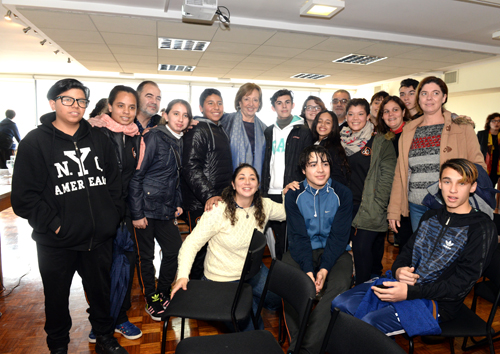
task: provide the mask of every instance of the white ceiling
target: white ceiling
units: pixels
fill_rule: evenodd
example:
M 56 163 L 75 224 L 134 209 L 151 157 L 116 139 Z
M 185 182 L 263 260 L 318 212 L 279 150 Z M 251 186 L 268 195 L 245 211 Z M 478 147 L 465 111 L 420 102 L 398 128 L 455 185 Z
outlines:
M 17 23 L 2 21 L 0 28 L 0 72 L 36 73 L 109 72 L 162 75 L 157 69 L 159 64 L 193 65 L 197 68 L 191 73 L 167 73 L 181 77 L 284 81 L 296 83 L 308 82 L 320 85 L 354 86 L 432 71 L 443 71 L 459 65 L 500 55 L 500 41 L 491 39 L 492 33 L 500 30 L 500 8 L 453 0 L 346 0 L 346 8 L 330 20 L 299 17 L 299 10 L 305 0 L 219 0 L 219 4 L 227 7 L 231 12 L 231 24 L 228 29 L 216 21 L 210 26 L 182 23 L 180 10 L 183 0 L 3 0 L 3 5 L 21 17 Z M 158 36 L 186 39 L 207 40 L 212 42 L 204 53 L 185 52 L 157 49 Z M 331 63 L 335 59 L 351 53 L 385 56 L 389 59 L 366 66 Z M 289 79 L 300 72 L 331 75 L 321 80 Z M 67 66 L 51 53 L 58 48 L 78 62 Z M 38 30 L 38 35 L 23 35 L 20 20 Z M 54 43 L 51 49 L 38 43 L 43 37 Z M 32 66 L 19 67 L 15 64 L 31 62 Z M 50 63 L 57 63 L 53 69 Z

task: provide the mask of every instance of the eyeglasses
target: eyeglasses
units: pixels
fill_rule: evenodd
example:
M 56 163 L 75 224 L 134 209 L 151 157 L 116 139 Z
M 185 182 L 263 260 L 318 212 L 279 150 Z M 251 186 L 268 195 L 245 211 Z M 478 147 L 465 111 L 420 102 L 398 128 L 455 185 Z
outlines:
M 348 99 L 333 99 L 332 102 L 333 104 L 337 104 L 339 103 L 344 104 L 344 105 L 348 103 Z
M 87 108 L 89 103 L 89 100 L 85 99 L 76 99 L 72 97 L 68 96 L 59 96 L 54 99 L 54 101 L 55 101 L 59 99 L 61 100 L 62 105 L 67 106 L 72 106 L 74 103 L 76 101 L 79 107 L 82 108 Z
M 321 110 L 321 107 L 319 106 L 314 106 L 308 105 L 310 106 L 306 106 L 305 109 L 308 111 L 317 111 Z
M 490 123 L 500 123 L 500 120 L 495 120 L 497 119 L 490 121 Z

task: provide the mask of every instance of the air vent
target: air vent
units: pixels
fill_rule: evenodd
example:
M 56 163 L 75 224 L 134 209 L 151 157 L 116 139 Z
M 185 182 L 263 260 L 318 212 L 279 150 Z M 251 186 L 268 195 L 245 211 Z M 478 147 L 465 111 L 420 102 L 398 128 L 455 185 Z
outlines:
M 444 81 L 446 84 L 450 84 L 457 83 L 458 81 L 458 71 L 452 71 L 444 73 Z
M 210 43 L 209 41 L 188 40 L 167 38 L 163 37 L 158 37 L 158 48 L 161 49 L 177 50 L 192 51 L 199 51 L 197 52 L 205 51 Z
M 197 67 L 195 66 L 177 65 L 161 64 L 160 63 L 158 70 L 161 71 L 166 71 L 185 72 L 191 72 Z
M 343 57 L 336 60 L 333 60 L 333 62 L 338 63 L 352 64 L 363 65 L 368 65 L 388 58 L 386 57 L 382 57 L 365 55 L 355 54 L 350 54 L 348 55 Z
M 291 76 L 291 78 L 302 79 L 308 79 L 317 80 L 322 79 L 326 77 L 329 77 L 330 75 L 315 74 L 307 73 L 301 73 Z

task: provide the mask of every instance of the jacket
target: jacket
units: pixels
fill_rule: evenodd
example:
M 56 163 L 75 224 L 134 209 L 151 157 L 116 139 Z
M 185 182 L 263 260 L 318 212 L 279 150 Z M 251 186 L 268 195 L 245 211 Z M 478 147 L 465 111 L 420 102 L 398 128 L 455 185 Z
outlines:
M 233 170 L 229 138 L 221 124 L 217 125 L 208 119 L 197 117 L 199 124 L 187 132 L 184 136 L 184 147 L 182 157 L 183 168 L 181 182 L 184 209 L 190 211 L 199 211 L 203 210 L 206 202 L 212 197 L 221 195 L 224 188 L 230 185 Z
M 407 300 L 422 299 L 437 300 L 441 320 L 445 321 L 454 318 L 465 298 L 489 264 L 498 243 L 497 232 L 495 225 L 486 214 L 474 209 L 468 214 L 457 214 L 448 212 L 445 208 L 435 210 L 429 210 L 422 217 L 417 231 L 403 248 L 393 264 L 392 271 L 395 275 L 398 268 L 409 266 L 415 266 L 415 273 L 421 275 L 415 286 L 408 285 Z
M 0 123 L 0 134 L 2 140 L 5 139 L 5 145 L 2 141 L 2 145 L 6 146 L 0 146 L 0 148 L 11 149 L 15 149 L 16 145 L 14 142 L 14 139 L 19 143 L 21 139 L 20 136 L 19 131 L 15 122 L 14 122 L 9 118 L 4 118 Z
M 476 135 L 472 126 L 465 121 L 459 118 L 452 121 L 450 112 L 446 111 L 444 113 L 445 122 L 441 136 L 440 153 L 440 165 L 452 158 L 465 158 L 476 164 L 480 165 L 486 170 L 484 159 L 481 153 Z M 410 149 L 416 129 L 423 122 L 423 116 L 405 124 L 399 142 L 399 154 L 392 187 L 390 203 L 387 209 L 387 219 L 392 220 L 400 220 L 400 215 L 409 216 L 408 196 L 409 166 L 408 158 Z M 428 181 L 431 183 L 437 181 Z
M 116 156 L 110 140 L 96 128 L 92 128 L 85 120 L 81 120 L 79 129 L 73 137 L 55 128 L 52 123 L 56 118 L 54 111 L 41 117 L 41 124 L 37 129 L 33 130 L 21 141 L 18 151 L 12 185 L 11 201 L 16 214 L 27 219 L 33 228 L 32 237 L 36 242 L 46 246 L 80 251 L 91 250 L 115 236 L 120 218 L 124 211 L 124 204 L 121 197 L 122 189 Z M 60 227 L 59 234 L 54 232 Z
M 175 138 L 164 124 L 152 129 L 148 133 L 144 135 L 144 142 L 146 147 L 142 161 L 135 172 L 130 182 L 129 191 L 128 204 L 131 214 L 133 220 L 139 220 L 145 217 L 160 220 L 169 220 L 174 218 L 178 207 L 182 207 L 182 199 L 179 185 L 180 179 L 182 148 L 182 140 Z
M 100 131 L 110 139 L 113 145 L 115 152 L 121 177 L 122 185 L 122 199 L 127 200 L 129 189 L 129 184 L 137 165 L 138 156 L 140 149 L 140 135 L 132 137 L 120 132 L 114 132 L 106 128 L 100 128 Z
M 233 113 L 224 114 L 220 121 L 226 132 L 230 138 L 230 142 L 232 159 L 233 171 L 242 163 L 249 163 L 255 168 L 260 176 L 262 175 L 262 169 L 265 153 L 265 146 L 264 131 L 267 127 L 256 115 L 254 119 L 254 129 L 255 151 L 252 151 L 250 140 L 248 138 L 242 116 L 241 111 L 238 111 Z
M 477 136 L 481 152 L 483 154 L 484 160 L 486 157 L 487 152 L 488 154 L 488 140 L 489 130 L 482 130 L 477 133 Z
M 349 240 L 352 215 L 352 193 L 346 186 L 330 178 L 325 186 L 318 190 L 311 187 L 306 180 L 302 181 L 298 190 L 288 190 L 285 199 L 285 207 L 287 215 L 287 231 L 291 256 L 300 266 L 304 272 L 314 272 L 324 267 L 329 272 L 346 249 Z M 312 251 L 316 249 L 324 249 L 319 269 L 314 269 Z
M 289 135 L 286 141 L 285 154 L 285 161 L 286 161 L 283 187 L 293 181 L 302 181 L 304 178 L 298 164 L 299 157 L 304 148 L 313 144 L 311 131 L 306 125 L 295 125 Z M 270 167 L 272 151 L 273 130 L 276 124 L 267 127 L 264 133 L 266 144 L 265 157 L 262 172 L 261 192 L 267 196 L 271 180 Z
M 361 203 L 358 211 L 352 223 L 353 227 L 366 230 L 378 232 L 386 232 L 388 227 L 385 215 L 390 196 L 391 186 L 394 175 L 394 169 L 396 165 L 396 157 L 392 141 L 387 139 L 384 135 L 379 134 L 375 136 L 372 147 L 372 154 L 369 169 L 364 184 Z

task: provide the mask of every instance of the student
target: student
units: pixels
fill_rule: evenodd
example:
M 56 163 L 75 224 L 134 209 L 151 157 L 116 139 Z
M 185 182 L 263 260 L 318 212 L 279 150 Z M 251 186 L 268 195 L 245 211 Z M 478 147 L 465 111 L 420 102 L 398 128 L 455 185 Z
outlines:
M 401 99 L 404 103 L 412 119 L 416 119 L 422 115 L 418 110 L 417 100 L 417 96 L 416 91 L 420 81 L 410 78 L 401 81 L 399 91 L 399 95 Z
M 94 129 L 82 118 L 89 101 L 89 89 L 76 79 L 64 79 L 55 83 L 48 92 L 47 97 L 53 112 L 40 117 L 42 124 L 28 134 L 20 143 L 13 179 L 11 199 L 15 213 L 28 220 L 33 229 L 32 238 L 36 241 L 39 267 L 44 287 L 47 343 L 52 354 L 67 354 L 71 321 L 68 305 L 70 289 L 75 270 L 80 274 L 90 304 L 89 317 L 96 339 L 96 353 L 128 353 L 114 338 L 114 322 L 110 314 L 110 273 L 112 258 L 112 243 L 120 220 L 124 212 L 124 205 L 121 198 L 122 188 L 118 166 L 112 143 L 105 135 Z
M 129 184 L 137 165 L 136 157 L 139 151 L 140 141 L 140 136 L 138 128 L 134 121 L 136 115 L 138 98 L 137 92 L 131 87 L 119 85 L 112 89 L 106 102 L 108 106 L 106 110 L 110 113 L 102 116 L 102 120 L 106 122 L 106 128 L 100 128 L 101 132 L 109 138 L 113 145 L 121 176 L 122 186 L 122 200 L 127 200 Z M 114 240 L 113 255 L 114 259 L 124 255 L 129 263 L 119 263 L 124 268 L 123 272 L 128 272 L 128 277 L 123 274 L 118 275 L 111 273 L 113 283 L 118 283 L 127 288 L 126 292 L 121 296 L 117 296 L 116 292 L 122 294 L 119 288 L 111 297 L 111 313 L 116 322 L 115 330 L 131 341 L 142 336 L 142 331 L 128 320 L 127 312 L 131 306 L 130 296 L 134 277 L 137 249 L 133 235 L 134 231 L 128 207 L 122 222 L 123 232 L 119 232 Z M 95 343 L 96 337 L 92 330 L 89 335 L 89 342 Z
M 438 210 L 427 211 L 422 218 L 417 230 L 396 259 L 392 267 L 392 274 L 396 280 L 380 279 L 374 283 L 370 282 L 359 285 L 337 297 L 332 305 L 371 324 L 387 334 L 399 334 L 404 330 L 411 335 L 419 335 L 421 330 L 439 332 L 438 323 L 454 319 L 465 298 L 488 265 L 498 243 L 496 226 L 487 215 L 471 207 L 468 197 L 476 190 L 478 173 L 476 166 L 470 161 L 463 159 L 451 159 L 442 164 L 440 171 L 439 185 L 446 207 Z M 366 306 L 359 306 L 366 292 L 373 292 L 370 305 L 379 309 L 368 313 L 362 310 Z M 420 316 L 409 318 L 397 309 L 405 309 L 404 313 L 420 312 Z M 423 316 L 430 320 L 430 325 L 423 325 L 416 319 Z M 437 318 L 430 312 L 437 307 Z M 380 288 L 376 285 L 382 285 L 388 288 Z M 417 299 L 421 301 L 403 301 Z
M 158 124 L 161 117 L 157 114 L 159 110 L 159 106 L 161 102 L 161 92 L 157 84 L 152 81 L 142 81 L 137 88 L 137 92 L 139 99 L 137 113 L 134 123 L 137 125 L 140 134 L 142 135 L 150 129 Z M 102 120 L 100 115 L 93 116 L 96 112 L 93 111 L 90 116 L 88 121 L 92 126 L 101 127 L 106 127 L 106 122 Z
M 130 183 L 129 199 L 128 200 L 134 227 L 136 228 L 136 238 L 139 254 L 139 282 L 146 300 L 146 311 L 154 321 L 160 321 L 164 308 L 168 306 L 171 285 L 174 281 L 177 267 L 177 257 L 182 241 L 177 225 L 177 217 L 183 213 L 180 185 L 181 158 L 183 148 L 181 139 L 192 118 L 190 105 L 186 101 L 178 99 L 170 102 L 166 109 L 166 119 L 162 119 L 156 128 L 151 129 L 149 133 L 144 135 L 144 148 L 142 145 L 137 169 Z M 162 249 L 162 259 L 157 285 L 155 280 L 154 255 L 155 239 Z
M 183 166 L 181 183 L 184 208 L 187 213 L 184 218 L 189 226 L 191 233 L 204 211 L 207 211 L 221 200 L 222 191 L 230 184 L 233 171 L 230 140 L 220 121 L 224 111 L 223 101 L 220 91 L 209 87 L 203 91 L 199 99 L 200 107 L 203 117 L 194 117 L 199 123 L 185 134 L 182 161 Z M 201 279 L 203 275 L 203 267 L 207 246 L 204 246 L 199 252 L 191 270 L 191 279 Z
M 315 284 L 317 293 L 325 291 L 310 317 L 300 353 L 319 353 L 320 348 L 331 316 L 330 311 L 331 301 L 337 296 L 350 288 L 353 265 L 352 258 L 346 250 L 349 241 L 350 227 L 352 216 L 352 193 L 346 186 L 330 178 L 331 157 L 323 146 L 313 145 L 304 149 L 299 158 L 299 165 L 305 175 L 306 179 L 287 193 L 285 200 L 285 206 L 287 217 L 287 230 L 290 247 L 283 257 L 283 261 L 305 272 Z M 291 347 L 293 347 L 299 330 L 299 316 L 285 303 L 286 322 L 292 339 Z
M 266 149 L 263 169 L 262 184 L 262 190 L 265 196 L 278 203 L 282 203 L 282 193 L 283 187 L 293 181 L 301 181 L 303 176 L 298 166 L 298 159 L 300 154 L 305 147 L 312 145 L 312 137 L 310 129 L 304 124 L 304 120 L 298 116 L 291 115 L 294 107 L 293 98 L 293 93 L 285 88 L 276 92 L 271 98 L 272 109 L 277 113 L 277 119 L 275 124 L 266 128 L 264 134 L 266 141 Z M 274 232 L 276 240 L 276 257 L 280 260 L 286 248 L 286 222 L 281 222 L 273 221 L 269 223 Z

